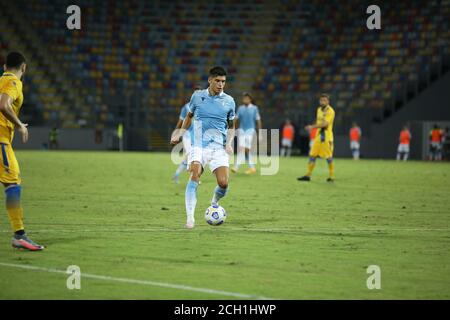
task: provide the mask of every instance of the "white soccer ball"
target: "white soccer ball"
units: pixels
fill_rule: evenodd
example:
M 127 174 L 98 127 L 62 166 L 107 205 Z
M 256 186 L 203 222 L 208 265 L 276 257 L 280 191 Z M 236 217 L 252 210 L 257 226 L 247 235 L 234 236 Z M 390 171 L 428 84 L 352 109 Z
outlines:
M 227 214 L 224 208 L 218 205 L 213 205 L 209 207 L 208 207 L 205 212 L 205 219 L 208 224 L 213 225 L 215 226 L 220 225 L 226 220 Z

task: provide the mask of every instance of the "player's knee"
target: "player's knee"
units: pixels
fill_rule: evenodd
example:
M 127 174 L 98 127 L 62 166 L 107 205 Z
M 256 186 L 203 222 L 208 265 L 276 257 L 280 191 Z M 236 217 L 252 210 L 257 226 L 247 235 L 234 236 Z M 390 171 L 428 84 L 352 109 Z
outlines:
M 201 175 L 199 171 L 195 170 L 194 170 L 192 171 L 191 172 L 191 180 L 196 181 L 198 182 L 200 178 Z
M 228 182 L 219 182 L 218 184 L 220 188 L 225 189 L 229 188 L 228 187 Z
M 189 168 L 191 175 L 191 180 L 195 181 L 199 181 L 202 172 L 202 168 L 200 164 L 196 163 L 192 163 Z
M 228 179 L 224 178 L 220 179 L 218 179 L 218 185 L 219 187 L 224 189 L 228 188 Z

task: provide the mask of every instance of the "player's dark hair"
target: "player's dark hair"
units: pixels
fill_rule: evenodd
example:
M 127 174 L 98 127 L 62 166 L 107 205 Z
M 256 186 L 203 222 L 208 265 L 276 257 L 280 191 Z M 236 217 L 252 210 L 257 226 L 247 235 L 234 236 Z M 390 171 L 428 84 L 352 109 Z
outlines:
M 330 98 L 329 94 L 325 93 L 321 93 L 320 96 L 320 98 L 328 98 L 326 99 L 330 100 Z
M 7 55 L 6 60 L 6 67 L 9 69 L 19 69 L 22 64 L 26 62 L 26 60 L 24 56 L 19 52 L 11 52 Z
M 254 100 L 252 96 L 249 92 L 243 92 L 242 96 L 244 97 L 248 97 L 250 99 L 251 103 L 254 103 Z
M 243 97 L 249 97 L 251 100 L 252 98 L 251 94 L 247 92 L 243 92 L 242 96 L 243 94 Z
M 209 75 L 212 77 L 222 76 L 226 76 L 227 74 L 226 70 L 222 67 L 220 66 L 216 66 L 212 68 L 211 68 L 209 72 Z

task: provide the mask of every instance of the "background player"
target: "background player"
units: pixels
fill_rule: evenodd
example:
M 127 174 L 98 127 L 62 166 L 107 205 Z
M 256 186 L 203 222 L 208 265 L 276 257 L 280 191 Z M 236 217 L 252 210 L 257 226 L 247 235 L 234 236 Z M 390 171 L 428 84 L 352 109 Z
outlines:
M 234 167 L 230 171 L 235 172 L 239 171 L 239 166 L 244 163 L 247 158 L 249 169 L 244 173 L 249 174 L 257 173 L 256 172 L 254 157 L 251 151 L 253 137 L 259 133 L 262 126 L 261 119 L 258 108 L 255 104 L 254 106 L 252 96 L 246 92 L 243 95 L 243 105 L 239 106 L 236 115 L 234 127 L 239 128 L 237 133 L 238 139 L 238 149 L 237 160 Z M 255 130 L 257 127 L 258 131 Z
M 187 162 L 187 158 L 190 151 L 191 146 L 191 142 L 192 126 L 190 126 L 187 131 L 183 134 L 182 139 L 184 156 L 183 160 L 178 167 L 172 179 L 175 183 L 179 184 L 179 176 L 184 170 L 188 171 Z M 181 109 L 178 121 L 174 130 L 177 131 L 181 128 L 183 122 L 188 112 L 189 101 Z M 195 88 L 195 90 L 200 90 L 202 86 L 198 85 Z
M 281 156 L 286 156 L 290 157 L 294 139 L 295 135 L 295 129 L 293 125 L 291 123 L 290 119 L 286 119 L 282 129 L 281 153 Z
M 356 124 L 358 123 L 354 122 L 351 129 L 350 130 L 349 134 L 350 142 L 350 147 L 352 154 L 354 160 L 359 160 L 360 154 L 360 144 L 362 133 L 361 128 Z
M 59 132 L 56 126 L 53 126 L 49 133 L 49 147 L 47 147 L 51 150 L 55 150 L 58 149 L 59 144 L 58 142 L 58 138 Z
M 24 56 L 20 53 L 16 52 L 12 52 L 7 55 L 6 62 L 4 67 L 5 71 L 0 78 L 0 142 L 2 157 L 2 162 L 0 168 L 0 180 L 5 187 L 6 207 L 12 229 L 14 233 L 12 240 L 12 247 L 34 251 L 43 250 L 43 246 L 37 244 L 27 237 L 24 227 L 23 218 L 23 211 L 20 200 L 21 196 L 21 186 L 20 169 L 13 150 L 12 145 L 15 127 L 22 136 L 22 142 L 26 143 L 28 139 L 28 135 L 27 124 L 22 123 L 18 117 L 23 101 L 22 83 L 21 79 L 26 70 L 26 62 Z
M 181 130 L 175 132 L 171 139 L 171 144 L 177 144 L 184 130 L 190 127 L 193 118 L 193 127 L 192 146 L 188 157 L 189 169 L 191 175 L 186 188 L 185 199 L 187 219 L 186 228 L 193 229 L 195 222 L 194 213 L 196 208 L 198 183 L 206 165 L 208 165 L 211 171 L 216 177 L 217 183 L 211 203 L 213 205 L 217 205 L 219 200 L 226 195 L 228 189 L 229 171 L 229 157 L 233 152 L 233 148 L 235 108 L 235 103 L 232 97 L 223 92 L 226 81 L 226 72 L 224 68 L 220 67 L 215 67 L 210 70 L 208 81 L 210 86 L 207 89 L 195 91 L 191 98 L 188 108 L 188 113 L 182 124 Z M 227 133 L 227 126 L 230 130 Z
M 430 132 L 429 138 L 430 140 L 430 149 L 429 160 L 431 161 L 435 160 L 436 161 L 440 161 L 442 158 L 442 142 L 443 132 L 436 123 Z
M 399 142 L 397 154 L 397 161 L 401 160 L 403 154 L 403 160 L 406 161 L 408 160 L 410 149 L 410 142 L 412 137 L 410 132 L 408 126 L 405 125 L 400 133 L 399 140 Z
M 317 110 L 316 123 L 305 127 L 308 131 L 314 128 L 318 128 L 319 130 L 314 141 L 314 143 L 310 152 L 310 157 L 308 165 L 308 171 L 306 175 L 298 178 L 299 181 L 310 181 L 312 173 L 314 169 L 317 157 L 325 158 L 327 161 L 329 169 L 329 176 L 326 181 L 333 182 L 334 180 L 333 145 L 333 125 L 335 116 L 335 112 L 329 104 L 329 95 L 324 93 L 320 95 L 319 103 L 320 105 Z

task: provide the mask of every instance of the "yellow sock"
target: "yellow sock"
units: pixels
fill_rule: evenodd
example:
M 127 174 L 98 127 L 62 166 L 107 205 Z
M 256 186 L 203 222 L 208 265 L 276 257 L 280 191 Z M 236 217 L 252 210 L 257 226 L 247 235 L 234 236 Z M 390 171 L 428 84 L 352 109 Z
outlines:
M 309 176 L 311 176 L 315 166 L 315 162 L 309 162 L 308 165 L 308 171 L 306 175 Z
M 21 230 L 24 230 L 23 217 L 23 209 L 20 207 L 17 207 L 13 208 L 7 208 L 7 210 L 11 226 L 14 232 Z
M 332 162 L 328 164 L 329 168 L 329 177 L 333 179 L 334 179 L 334 162 Z

